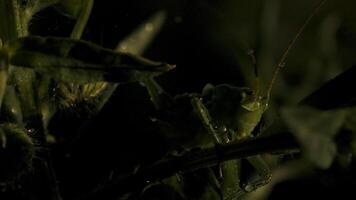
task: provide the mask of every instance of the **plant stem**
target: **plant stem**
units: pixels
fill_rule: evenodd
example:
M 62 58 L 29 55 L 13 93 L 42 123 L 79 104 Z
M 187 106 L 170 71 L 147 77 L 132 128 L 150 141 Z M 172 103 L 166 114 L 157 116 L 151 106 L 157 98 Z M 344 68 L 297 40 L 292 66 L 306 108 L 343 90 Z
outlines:
M 35 72 L 25 69 L 17 68 L 13 68 L 12 77 L 16 87 L 21 104 L 22 111 L 23 111 L 24 120 L 27 129 L 34 130 L 38 141 L 43 147 L 47 147 L 45 133 L 43 129 L 42 116 L 38 107 L 36 100 L 37 97 L 35 89 Z M 31 15 L 31 11 L 25 8 L 21 8 L 17 0 L 0 0 L 0 36 L 5 46 L 9 41 L 14 40 L 20 37 L 28 36 L 28 25 Z M 46 179 L 48 188 L 51 197 L 45 199 L 60 200 L 62 199 L 59 192 L 58 186 L 52 164 L 51 155 L 48 150 L 41 155 L 37 156 L 41 158 L 38 164 L 39 168 L 38 172 L 33 177 L 41 180 L 43 174 Z M 0 64 L 0 87 L 6 87 L 7 72 L 6 67 L 3 67 L 3 64 Z M 1 54 L 0 63 L 4 60 Z M 2 95 L 1 94 L 2 88 L 0 88 L 0 100 Z M 1 69 L 5 68 L 5 71 Z M 41 188 L 42 192 L 43 188 Z
M 223 161 L 234 160 L 265 153 L 281 153 L 283 154 L 290 150 L 294 150 L 299 147 L 290 134 L 279 134 L 273 136 L 255 139 L 235 144 L 220 145 L 214 148 L 210 148 L 194 152 L 190 152 L 182 156 L 165 160 L 162 160 L 135 173 L 127 176 L 114 179 L 107 184 L 100 187 L 93 191 L 92 196 L 85 197 L 84 199 L 96 199 L 110 194 L 111 197 L 119 196 L 141 187 L 150 182 L 152 182 L 171 176 L 179 172 L 188 172 L 202 168 L 211 167 L 217 165 Z
M 72 32 L 70 37 L 73 39 L 80 39 L 85 28 L 91 13 L 92 8 L 94 3 L 94 0 L 87 0 L 83 1 L 83 6 L 81 10 L 81 12 L 78 18 L 74 28 Z
M 1 0 L 0 3 L 0 38 L 2 39 L 5 44 L 9 41 L 13 39 L 15 39 L 19 37 L 18 33 L 20 32 L 19 29 L 19 18 L 18 14 L 17 9 L 18 6 L 16 1 L 14 0 Z
M 8 62 L 7 55 L 1 51 L 1 48 L 0 51 L 0 111 L 1 109 L 2 103 L 5 93 L 7 84 L 8 74 Z

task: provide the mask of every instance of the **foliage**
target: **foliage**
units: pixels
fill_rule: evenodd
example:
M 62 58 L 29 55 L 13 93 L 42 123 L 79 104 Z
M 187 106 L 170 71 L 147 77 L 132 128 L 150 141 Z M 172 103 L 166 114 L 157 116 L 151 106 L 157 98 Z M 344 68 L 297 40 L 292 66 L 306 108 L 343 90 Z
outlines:
M 176 66 L 161 62 L 152 61 L 141 56 L 164 24 L 165 13 L 161 11 L 156 13 L 118 44 L 115 50 L 105 48 L 88 41 L 81 40 L 93 6 L 93 0 L 83 1 L 55 0 L 1 0 L 0 8 L 0 163 L 0 183 L 3 188 L 0 198 L 35 199 L 193 199 L 239 199 L 248 198 L 250 193 L 272 184 L 274 171 L 287 163 L 289 156 L 295 156 L 300 162 L 309 161 L 304 165 L 308 172 L 319 169 L 327 170 L 336 165 L 349 166 L 356 152 L 355 119 L 355 93 L 351 90 L 343 90 L 354 83 L 355 67 L 350 68 L 325 84 L 298 104 L 279 107 L 280 117 L 271 124 L 269 110 L 274 110 L 278 101 L 271 102 L 272 108 L 267 109 L 269 96 L 265 97 L 257 86 L 252 89 L 224 84 L 207 84 L 202 90 L 171 95 L 163 89 L 155 78 L 168 73 Z M 92 162 L 97 162 L 94 155 L 99 149 L 127 143 L 131 146 L 130 138 L 137 142 L 139 137 L 143 141 L 145 136 L 127 136 L 131 133 L 153 131 L 153 140 L 163 147 L 158 154 L 146 159 L 143 155 L 150 154 L 148 148 L 135 148 L 142 159 L 135 160 L 130 153 L 119 159 L 119 164 L 103 172 L 111 171 L 109 178 L 99 172 L 100 179 L 93 176 L 94 185 L 84 192 L 70 193 L 67 185 L 60 182 L 71 176 L 61 174 L 60 155 L 66 154 L 67 146 L 87 151 Z M 30 22 L 36 13 L 52 8 L 76 22 L 69 37 L 36 36 L 29 33 Z M 123 102 L 114 102 L 124 108 L 113 118 L 115 125 L 114 136 L 105 134 L 103 129 L 94 136 L 106 142 L 102 146 L 90 143 L 90 148 L 77 145 L 85 142 L 86 126 L 93 127 L 106 112 L 105 107 L 113 102 L 119 86 L 127 86 L 134 97 L 125 103 L 127 97 L 118 95 Z M 120 114 L 126 119 L 133 116 L 132 125 L 120 121 Z M 246 57 L 240 52 L 238 56 L 240 64 L 246 63 Z M 120 152 L 109 152 L 126 155 L 126 147 Z M 65 128 L 72 119 L 74 126 Z M 277 87 L 277 97 L 283 98 Z M 110 159 L 115 160 L 116 155 L 110 155 Z M 155 145 L 147 141 L 150 148 Z M 135 108 L 134 101 L 140 105 Z M 263 124 L 267 117 L 267 125 Z

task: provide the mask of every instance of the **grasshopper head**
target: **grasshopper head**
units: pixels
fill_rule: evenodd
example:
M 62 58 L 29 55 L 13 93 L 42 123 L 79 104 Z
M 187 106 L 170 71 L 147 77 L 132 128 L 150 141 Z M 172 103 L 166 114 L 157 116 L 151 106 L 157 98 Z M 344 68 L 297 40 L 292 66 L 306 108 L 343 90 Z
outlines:
M 229 139 L 242 139 L 251 137 L 254 129 L 260 121 L 264 112 L 267 108 L 271 96 L 274 83 L 280 71 L 284 66 L 288 54 L 295 43 L 300 36 L 307 25 L 316 13 L 327 0 L 321 0 L 321 1 L 309 16 L 291 41 L 278 62 L 268 86 L 265 96 L 260 96 L 258 72 L 258 65 L 253 51 L 249 51 L 248 54 L 251 58 L 255 71 L 255 82 L 252 90 L 248 88 L 239 88 L 226 85 L 219 85 L 215 87 L 211 85 L 206 86 L 203 91 L 203 96 L 206 101 L 205 104 L 208 109 L 214 123 L 219 127 L 224 127 L 235 136 Z
M 251 133 L 260 121 L 263 113 L 267 107 L 265 99 L 257 95 L 254 91 L 249 88 L 241 87 L 235 87 L 225 84 L 215 86 L 209 85 L 204 88 L 203 95 L 206 101 L 206 105 L 212 118 L 213 122 L 219 127 L 225 127 L 228 131 L 230 140 L 236 140 L 233 138 L 246 138 L 252 135 Z
M 247 93 L 243 91 L 241 94 L 242 99 L 240 100 L 241 107 L 248 111 L 252 111 L 251 112 L 259 110 L 266 110 L 268 106 L 268 104 L 265 97 L 263 97 L 257 94 L 253 91 L 252 93 Z

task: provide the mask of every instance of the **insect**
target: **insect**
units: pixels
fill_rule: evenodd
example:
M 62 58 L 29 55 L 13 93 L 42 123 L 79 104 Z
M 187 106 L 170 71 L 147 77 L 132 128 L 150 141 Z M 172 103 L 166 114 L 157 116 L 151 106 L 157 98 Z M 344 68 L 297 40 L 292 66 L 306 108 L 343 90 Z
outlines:
M 196 146 L 203 147 L 208 147 L 230 143 L 237 143 L 255 137 L 253 131 L 260 122 L 264 113 L 268 107 L 274 83 L 281 69 L 284 67 L 286 58 L 293 46 L 315 14 L 327 0 L 322 0 L 308 17 L 304 23 L 290 43 L 278 62 L 265 94 L 260 91 L 257 70 L 257 64 L 253 53 L 250 53 L 255 69 L 256 81 L 254 88 L 241 87 L 237 87 L 225 84 L 214 86 L 209 84 L 205 86 L 201 94 L 195 94 L 189 93 L 171 97 L 152 79 L 146 79 L 144 82 L 152 101 L 158 110 L 162 111 L 160 115 L 153 120 L 157 123 L 161 133 L 168 135 L 170 141 L 175 144 L 180 144 L 183 149 Z M 238 161 L 234 160 L 221 163 L 219 169 L 214 171 L 219 180 L 217 184 L 215 184 L 222 199 L 236 199 L 248 192 L 253 191 L 259 187 L 268 183 L 271 178 L 271 173 L 268 165 L 260 155 L 244 158 L 254 169 L 257 172 L 257 176 L 249 177 L 245 180 L 242 180 L 241 175 L 244 171 L 241 159 Z M 174 146 L 173 149 L 180 147 Z

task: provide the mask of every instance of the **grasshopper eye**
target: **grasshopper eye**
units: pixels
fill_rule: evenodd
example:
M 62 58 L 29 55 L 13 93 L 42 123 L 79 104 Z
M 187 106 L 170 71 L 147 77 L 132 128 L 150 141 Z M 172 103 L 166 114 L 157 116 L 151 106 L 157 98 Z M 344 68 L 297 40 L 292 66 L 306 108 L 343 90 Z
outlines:
M 261 107 L 261 103 L 257 101 L 258 102 L 254 101 L 251 101 L 253 102 L 248 102 L 244 104 L 241 104 L 242 107 L 247 110 L 252 112 L 257 110 Z
M 241 102 L 248 101 L 246 100 L 251 100 L 251 101 L 253 100 L 255 95 L 254 96 L 254 91 L 250 89 L 246 88 L 244 88 L 241 92 Z
M 261 105 L 260 97 L 256 99 L 254 94 L 253 91 L 249 90 L 248 90 L 241 92 L 241 97 L 242 97 L 240 102 L 241 106 L 242 107 L 247 110 L 252 112 L 257 110 L 260 109 Z

